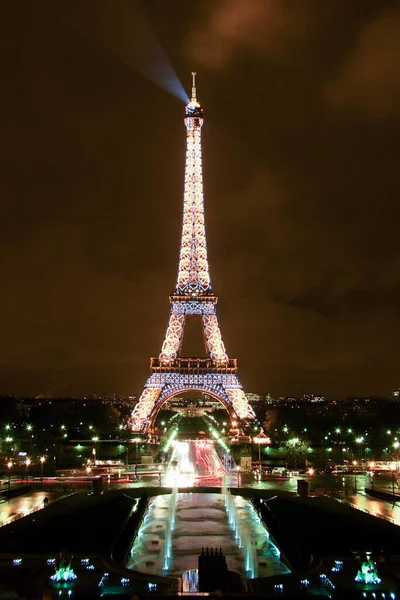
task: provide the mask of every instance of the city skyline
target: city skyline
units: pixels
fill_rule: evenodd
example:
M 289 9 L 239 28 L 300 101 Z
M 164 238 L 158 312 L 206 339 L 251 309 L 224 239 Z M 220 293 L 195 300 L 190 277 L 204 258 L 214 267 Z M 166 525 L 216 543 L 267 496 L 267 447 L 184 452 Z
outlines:
M 251 11 L 244 2 L 220 0 L 207 8 L 154 1 L 144 14 L 128 1 L 112 9 L 41 2 L 23 12 L 15 6 L 7 6 L 2 37 L 7 48 L 2 61 L 10 83 L 0 101 L 5 117 L 5 141 L 2 146 L 3 226 L 0 273 L 3 332 L 0 359 L 1 393 L 76 395 L 88 389 L 138 393 L 148 371 L 148 357 L 157 355 L 167 323 L 168 298 L 176 276 L 183 190 L 184 140 L 182 89 L 178 78 L 171 80 L 172 64 L 185 88 L 190 91 L 190 71 L 197 70 L 201 79 L 201 97 L 208 116 L 204 132 L 204 181 L 210 268 L 227 351 L 238 358 L 244 391 L 270 390 L 273 395 L 300 395 L 314 388 L 327 396 L 384 395 L 398 387 L 400 262 L 397 234 L 399 180 L 397 174 L 400 93 L 396 66 L 400 57 L 400 13 L 394 2 L 351 4 L 343 8 L 335 2 L 284 5 L 254 0 Z M 139 29 L 146 34 L 140 42 L 129 34 Z

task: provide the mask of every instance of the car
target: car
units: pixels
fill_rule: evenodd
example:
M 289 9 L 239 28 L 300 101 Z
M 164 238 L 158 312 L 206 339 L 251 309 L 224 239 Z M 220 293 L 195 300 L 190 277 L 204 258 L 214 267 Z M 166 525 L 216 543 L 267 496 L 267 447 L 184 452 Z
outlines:
M 286 467 L 274 467 L 272 470 L 271 475 L 274 476 L 284 476 L 287 474 L 287 470 Z
M 327 475 L 332 475 L 334 471 L 332 467 L 329 467 L 325 469 L 322 472 L 322 474 Z

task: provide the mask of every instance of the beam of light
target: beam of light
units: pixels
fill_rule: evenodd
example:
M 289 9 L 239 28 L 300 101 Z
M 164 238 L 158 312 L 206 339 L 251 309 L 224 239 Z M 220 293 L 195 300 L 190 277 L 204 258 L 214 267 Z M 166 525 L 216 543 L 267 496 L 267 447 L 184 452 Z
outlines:
M 132 44 L 132 66 L 143 76 L 187 104 L 190 100 L 174 70 L 166 54 L 151 27 L 147 18 L 141 10 L 137 7 L 136 14 L 137 18 L 136 23 L 134 44 Z
M 155 34 L 147 16 L 141 7 L 139 2 L 119 2 L 117 11 L 113 2 L 97 2 L 94 11 L 87 2 L 75 5 L 73 11 L 60 11 L 55 3 L 51 4 L 52 11 L 62 21 L 63 25 L 69 24 L 84 37 L 111 54 L 129 68 L 163 89 L 185 103 L 189 103 L 189 98 L 173 68 L 166 53 Z

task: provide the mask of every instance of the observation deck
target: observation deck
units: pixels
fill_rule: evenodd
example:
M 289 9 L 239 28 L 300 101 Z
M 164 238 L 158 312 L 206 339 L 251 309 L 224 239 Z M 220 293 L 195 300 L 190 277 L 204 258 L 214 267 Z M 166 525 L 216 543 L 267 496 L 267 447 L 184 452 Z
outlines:
M 150 358 L 150 368 L 152 373 L 163 373 L 196 374 L 222 373 L 227 374 L 236 373 L 237 369 L 237 359 L 230 359 L 223 361 L 217 361 L 211 358 L 185 358 L 179 357 L 170 361 L 158 358 Z
M 211 293 L 206 294 L 204 292 L 200 294 L 195 293 L 189 294 L 184 294 L 175 292 L 169 296 L 170 303 L 179 302 L 191 302 L 195 301 L 200 302 L 211 302 L 215 304 L 218 302 L 218 298 L 215 294 Z

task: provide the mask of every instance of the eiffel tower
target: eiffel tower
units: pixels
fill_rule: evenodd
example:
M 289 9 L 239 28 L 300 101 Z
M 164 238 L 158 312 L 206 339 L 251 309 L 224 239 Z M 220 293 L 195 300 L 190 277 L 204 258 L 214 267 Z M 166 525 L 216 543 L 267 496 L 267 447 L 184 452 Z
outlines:
M 150 373 L 142 393 L 131 415 L 130 424 L 132 431 L 149 434 L 153 432 L 155 419 L 160 408 L 169 398 L 186 391 L 201 391 L 217 399 L 225 406 L 231 421 L 231 432 L 241 433 L 243 422 L 255 419 L 255 414 L 245 395 L 237 374 L 237 360 L 228 357 L 222 338 L 216 312 L 217 296 L 213 293 L 210 280 L 205 231 L 202 166 L 201 129 L 203 124 L 203 109 L 197 100 L 195 76 L 192 72 L 192 99 L 185 109 L 186 145 L 183 220 L 177 284 L 174 292 L 170 297 L 171 308 L 168 326 L 159 357 L 150 359 Z M 180 357 L 186 319 L 194 316 L 201 319 L 207 358 Z

